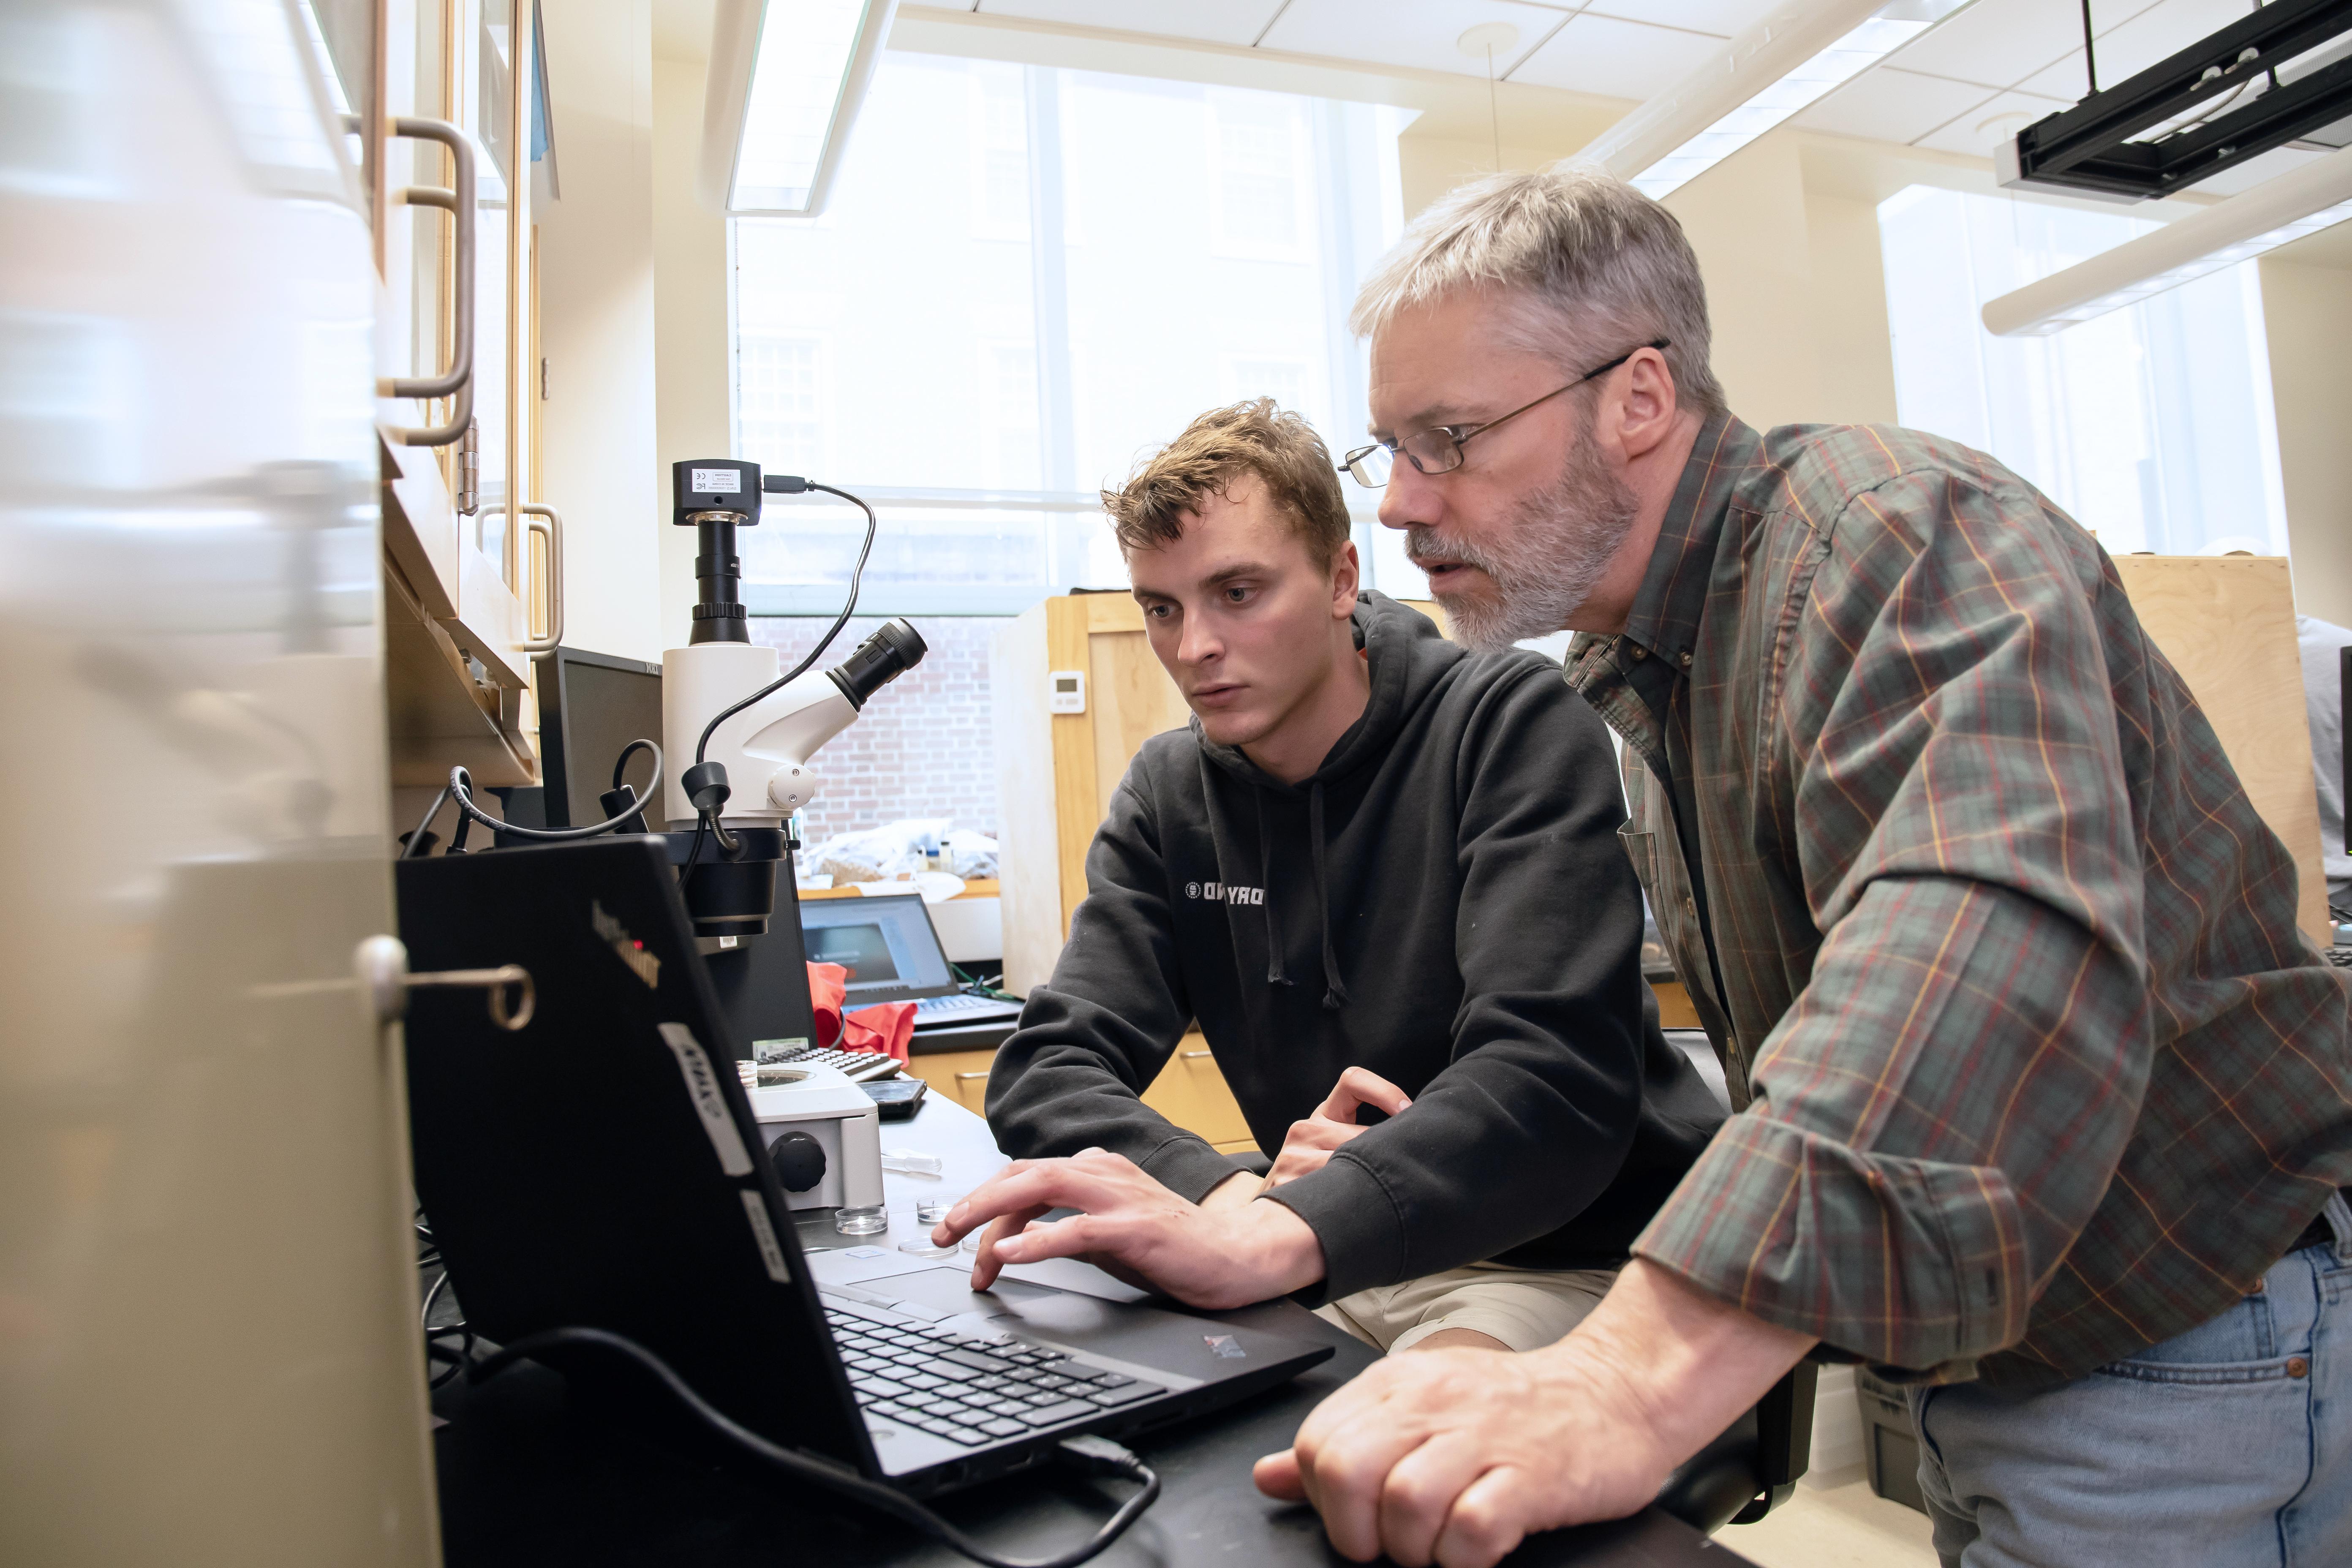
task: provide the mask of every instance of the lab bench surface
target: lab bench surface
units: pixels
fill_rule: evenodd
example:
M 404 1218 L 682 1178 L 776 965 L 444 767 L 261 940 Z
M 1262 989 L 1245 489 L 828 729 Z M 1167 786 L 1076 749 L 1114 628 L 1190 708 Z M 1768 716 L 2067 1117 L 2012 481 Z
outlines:
M 906 1529 L 786 1479 L 690 1435 L 660 1435 L 571 1400 L 561 1376 L 528 1364 L 477 1388 L 455 1384 L 435 1396 L 444 1563 L 452 1568 L 558 1562 L 573 1566 L 660 1563 L 668 1568 L 763 1568 L 800 1563 L 835 1568 L 942 1568 L 966 1561 Z M 1224 1411 L 1154 1433 L 1134 1444 L 1164 1479 L 1161 1500 L 1097 1562 L 1108 1568 L 1181 1568 L 1338 1563 L 1311 1510 L 1265 1500 L 1249 1481 L 1255 1458 L 1286 1446 L 1307 1412 L 1376 1358 L 1369 1349 L 1286 1300 L 1215 1316 L 1335 1345 L 1335 1355 L 1290 1384 Z M 998 1553 L 1045 1556 L 1080 1542 L 1129 1490 L 1125 1485 L 1046 1471 L 935 1500 L 932 1507 Z M 919 1197 L 961 1195 L 1004 1163 L 978 1116 L 934 1099 L 910 1121 L 885 1126 L 884 1147 L 917 1149 L 944 1161 L 939 1176 L 885 1173 L 890 1233 L 849 1240 L 832 1231 L 829 1211 L 803 1211 L 797 1226 L 804 1247 L 895 1244 L 916 1233 L 911 1206 Z M 1653 1509 L 1630 1520 L 1538 1537 L 1507 1560 L 1518 1568 L 1737 1568 L 1747 1560 Z M 1010 1271 L 1017 1276 L 1123 1300 L 1139 1294 L 1091 1268 L 1067 1261 Z M 750 1334 L 754 1326 L 736 1323 L 713 1331 Z

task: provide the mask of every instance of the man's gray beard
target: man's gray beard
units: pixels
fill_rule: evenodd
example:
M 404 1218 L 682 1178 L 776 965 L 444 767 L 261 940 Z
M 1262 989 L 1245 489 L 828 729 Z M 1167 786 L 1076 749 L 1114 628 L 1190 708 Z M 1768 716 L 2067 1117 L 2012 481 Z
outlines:
M 1415 563 L 1460 563 L 1484 571 L 1496 587 L 1493 600 L 1474 604 L 1465 598 L 1445 603 L 1449 637 L 1479 654 L 1498 652 L 1523 639 L 1544 637 L 1563 628 L 1596 587 L 1631 529 L 1640 502 L 1631 489 L 1609 470 L 1587 432 L 1574 444 L 1555 483 L 1521 499 L 1506 523 L 1482 546 L 1439 537 L 1425 524 L 1407 528 L 1407 551 Z

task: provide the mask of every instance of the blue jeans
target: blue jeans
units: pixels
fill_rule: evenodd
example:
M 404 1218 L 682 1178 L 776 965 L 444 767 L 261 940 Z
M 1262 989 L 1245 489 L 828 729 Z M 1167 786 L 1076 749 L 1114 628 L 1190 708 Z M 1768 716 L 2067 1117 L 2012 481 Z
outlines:
M 2258 1291 L 2208 1322 L 2062 1386 L 2006 1392 L 1968 1384 L 1910 1390 L 1911 1407 L 1920 1436 L 1920 1479 L 1943 1568 L 2336 1568 L 2352 1563 L 2352 1214 L 2340 1195 L 2329 1205 L 2336 1242 L 2292 1252 L 2270 1270 Z

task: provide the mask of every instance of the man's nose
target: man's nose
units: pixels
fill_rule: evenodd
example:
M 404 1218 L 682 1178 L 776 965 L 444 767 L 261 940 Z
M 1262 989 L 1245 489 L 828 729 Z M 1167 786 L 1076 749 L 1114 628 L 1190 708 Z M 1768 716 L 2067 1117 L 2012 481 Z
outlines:
M 1176 651 L 1178 662 L 1193 667 L 1217 656 L 1222 652 L 1222 643 L 1204 623 L 1206 617 L 1186 616 Z
M 1401 530 L 1418 524 L 1435 524 L 1441 521 L 1442 503 L 1437 486 L 1401 454 L 1394 463 L 1387 486 L 1382 489 L 1377 510 L 1378 521 L 1384 526 Z

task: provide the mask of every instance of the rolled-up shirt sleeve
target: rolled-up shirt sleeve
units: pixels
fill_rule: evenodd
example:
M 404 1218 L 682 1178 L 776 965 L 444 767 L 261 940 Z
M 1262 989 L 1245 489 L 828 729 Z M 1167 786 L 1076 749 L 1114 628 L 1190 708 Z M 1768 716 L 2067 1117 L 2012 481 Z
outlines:
M 1755 1103 L 1727 1123 L 1638 1242 L 1635 1251 L 1750 1313 L 1869 1360 L 1937 1380 L 1970 1376 L 1975 1361 L 2023 1338 L 2031 1308 L 2106 1194 L 2137 1119 L 2150 1070 L 2152 1035 L 2141 923 L 2144 872 L 2095 617 L 2106 582 L 2082 582 L 2049 530 L 2068 526 L 2024 501 L 1935 476 L 1904 476 L 1858 498 L 1829 539 L 1811 592 L 1791 626 L 1755 787 L 1778 794 L 1818 940 L 1800 994 L 1755 1050 Z

